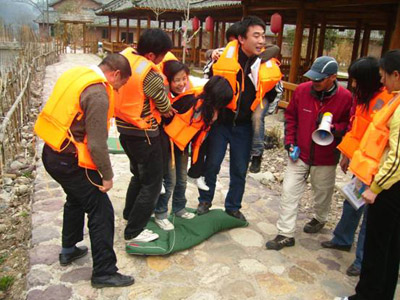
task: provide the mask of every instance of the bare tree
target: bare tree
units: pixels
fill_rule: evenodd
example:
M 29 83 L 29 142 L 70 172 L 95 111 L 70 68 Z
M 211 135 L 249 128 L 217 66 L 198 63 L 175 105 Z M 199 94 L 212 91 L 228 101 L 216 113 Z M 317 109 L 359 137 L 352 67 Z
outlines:
M 43 23 L 44 25 L 45 23 L 47 31 L 46 29 L 47 34 L 49 34 L 49 11 L 48 0 L 15 0 L 15 2 L 24 3 L 29 5 L 33 7 L 37 10 L 38 10 L 42 17 Z
M 167 11 L 164 9 L 162 9 L 158 7 L 155 8 L 151 8 L 151 9 L 154 13 L 156 16 L 156 21 L 160 20 L 159 19 L 159 16 L 165 12 Z
M 196 35 L 199 32 L 200 28 L 195 31 L 189 38 L 188 35 L 188 30 L 190 18 L 190 4 L 191 4 L 190 0 L 186 0 L 187 7 L 184 13 L 184 26 L 182 26 L 183 33 L 182 38 L 183 36 L 183 49 L 182 62 L 185 63 L 186 56 L 187 46 Z

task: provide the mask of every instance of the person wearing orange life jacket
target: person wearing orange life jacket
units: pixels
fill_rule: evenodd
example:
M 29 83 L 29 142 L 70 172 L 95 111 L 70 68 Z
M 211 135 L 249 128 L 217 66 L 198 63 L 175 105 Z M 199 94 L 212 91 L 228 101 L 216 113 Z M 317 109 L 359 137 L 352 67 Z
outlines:
M 380 299 L 385 300 L 394 299 L 398 279 L 400 256 L 400 136 L 400 49 L 387 51 L 380 61 L 380 68 L 381 80 L 388 92 L 393 94 L 393 98 L 378 112 L 374 116 L 360 143 L 360 148 L 353 155 L 349 168 L 359 179 L 370 185 L 361 195 L 368 206 L 368 213 L 364 251 L 360 279 L 355 289 L 356 294 L 349 297 L 336 299 Z M 366 164 L 370 166 L 365 169 Z
M 117 128 L 120 134 L 120 142 L 130 161 L 130 169 L 133 175 L 130 181 L 127 191 L 123 217 L 128 221 L 124 231 L 124 237 L 127 245 L 138 242 L 149 242 L 158 238 L 157 234 L 149 230 L 144 229 L 152 214 L 161 189 L 163 173 L 163 162 L 159 123 L 162 116 L 167 117 L 172 116 L 173 112 L 164 85 L 163 78 L 156 65 L 161 62 L 166 54 L 172 47 L 172 42 L 168 35 L 162 29 L 147 29 L 140 36 L 136 52 L 130 47 L 121 52 L 129 60 L 132 71 L 132 76 L 128 82 L 119 92 L 116 98 L 115 111 Z
M 348 72 L 352 87 L 354 91 L 353 95 L 354 99 L 353 104 L 352 111 L 356 111 L 352 115 L 352 123 L 348 124 L 350 128 L 337 148 L 342 152 L 342 158 L 339 164 L 345 174 L 347 171 L 349 162 L 352 157 L 355 150 L 358 149 L 361 139 L 372 119 L 373 114 L 381 109 L 392 97 L 383 86 L 380 81 L 379 68 L 379 62 L 376 58 L 370 57 L 363 57 L 354 61 L 350 66 Z M 345 251 L 349 251 L 353 243 L 355 237 L 355 233 L 363 213 L 364 215 L 358 238 L 356 250 L 356 258 L 345 273 L 350 276 L 358 276 L 360 273 L 363 254 L 365 235 L 367 212 L 367 207 L 362 207 L 357 210 L 352 207 L 346 199 L 343 204 L 343 210 L 342 215 L 333 233 L 333 239 L 321 243 L 322 247 L 327 248 Z
M 45 169 L 63 188 L 67 195 L 64 207 L 62 238 L 62 249 L 59 257 L 60 265 L 65 266 L 88 253 L 88 247 L 76 247 L 77 243 L 83 240 L 84 216 L 87 212 L 89 232 L 92 248 L 93 267 L 91 283 L 95 288 L 125 286 L 135 283 L 133 277 L 117 273 L 116 256 L 113 249 L 114 227 L 114 214 L 112 205 L 106 192 L 112 188 L 113 182 L 113 174 L 107 146 L 108 127 L 109 119 L 113 113 L 113 88 L 117 90 L 126 83 L 131 74 L 129 63 L 121 54 L 111 54 L 102 61 L 99 66 L 85 67 L 76 67 L 66 72 L 59 78 L 49 99 L 39 116 L 35 126 L 35 133 L 45 141 L 42 158 Z
M 187 182 L 188 148 L 190 142 L 192 146 L 192 162 L 196 163 L 198 159 L 198 154 L 211 124 L 218 114 L 218 110 L 227 104 L 232 99 L 232 91 L 228 82 L 223 77 L 216 77 L 212 79 L 203 87 L 199 87 L 188 89 L 188 80 L 189 70 L 185 65 L 177 61 L 170 61 L 165 63 L 164 72 L 170 84 L 170 98 L 174 108 L 177 112 L 172 119 L 165 119 L 165 132 L 175 144 L 172 150 L 174 153 L 169 154 L 169 161 L 168 168 L 164 176 L 165 188 L 166 192 L 160 195 L 155 210 L 155 222 L 162 230 L 174 230 L 174 225 L 167 219 L 168 201 L 172 194 L 172 212 L 175 216 L 187 219 L 191 219 L 196 216 L 185 208 L 187 201 L 185 195 Z
M 210 191 L 199 190 L 200 197 L 197 211 L 200 215 L 208 212 L 214 197 L 217 176 L 228 145 L 230 150 L 230 187 L 225 200 L 225 210 L 228 214 L 242 220 L 246 220 L 240 210 L 245 184 L 251 146 L 252 128 L 251 117 L 254 110 L 260 103 L 265 94 L 270 91 L 281 78 L 279 67 L 274 63 L 262 63 L 258 56 L 264 47 L 265 39 L 265 23 L 256 16 L 247 16 L 239 23 L 238 40 L 230 42 L 219 59 L 213 66 L 213 75 L 219 75 L 228 80 L 233 90 L 234 96 L 226 108 L 222 109 L 216 122 L 212 127 L 208 137 L 209 143 L 206 157 L 205 180 Z

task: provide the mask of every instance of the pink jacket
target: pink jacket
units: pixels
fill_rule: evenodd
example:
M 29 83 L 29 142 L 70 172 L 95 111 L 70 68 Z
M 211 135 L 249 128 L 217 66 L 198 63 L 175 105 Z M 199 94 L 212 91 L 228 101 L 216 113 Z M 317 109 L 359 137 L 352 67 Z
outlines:
M 340 142 L 348 127 L 352 104 L 352 95 L 348 90 L 340 86 L 337 87 L 334 92 L 327 96 L 323 96 L 322 102 L 317 98 L 318 96 L 312 89 L 312 82 L 310 81 L 299 85 L 295 91 L 288 107 L 285 112 L 285 145 L 291 144 L 298 145 L 300 149 L 300 157 L 305 163 L 313 165 L 334 165 L 338 163 L 340 153 L 336 148 Z M 317 127 L 318 115 L 328 112 L 332 113 L 333 117 L 332 124 L 335 126 L 333 132 L 335 137 L 334 141 L 328 146 L 322 146 L 312 143 L 311 135 Z

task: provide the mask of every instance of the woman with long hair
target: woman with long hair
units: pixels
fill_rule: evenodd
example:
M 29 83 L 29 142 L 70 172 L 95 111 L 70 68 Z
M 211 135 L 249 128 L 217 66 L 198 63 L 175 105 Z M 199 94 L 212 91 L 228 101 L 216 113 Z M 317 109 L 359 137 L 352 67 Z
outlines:
M 351 128 L 344 137 L 342 143 L 337 147 L 342 153 L 340 165 L 344 173 L 347 173 L 348 166 L 354 152 L 359 146 L 362 137 L 372 119 L 372 115 L 379 110 L 391 99 L 391 95 L 387 92 L 380 81 L 379 66 L 379 62 L 376 58 L 370 57 L 363 57 L 354 61 L 350 66 L 348 71 L 349 77 L 353 91 L 354 101 L 352 117 Z M 362 206 L 357 211 L 346 199 L 343 204 L 343 210 L 341 218 L 333 233 L 334 237 L 329 241 L 325 241 L 321 243 L 322 247 L 345 251 L 350 251 L 355 237 L 355 233 L 361 218 L 364 212 L 364 216 L 358 237 L 355 260 L 348 268 L 346 272 L 347 276 L 358 276 L 360 272 L 363 255 L 367 209 Z
M 219 110 L 228 104 L 233 97 L 233 93 L 228 81 L 222 77 L 215 76 L 209 80 L 203 88 L 191 88 L 189 81 L 189 71 L 187 67 L 179 61 L 173 60 L 164 63 L 163 71 L 169 84 L 169 98 L 176 112 L 173 118 L 166 120 L 164 128 L 165 132 L 173 142 L 173 146 L 170 155 L 169 160 L 168 169 L 164 176 L 165 193 L 160 195 L 155 210 L 155 222 L 162 230 L 173 230 L 174 226 L 168 219 L 168 201 L 172 194 L 172 212 L 175 216 L 190 219 L 196 216 L 185 209 L 187 200 L 185 194 L 187 181 L 188 149 L 188 145 L 191 144 L 192 154 L 192 162 L 197 160 L 201 161 L 203 159 L 198 159 L 202 144 L 212 123 L 216 120 Z
M 392 94 L 392 99 L 378 112 L 374 116 L 360 143 L 360 148 L 355 151 L 349 167 L 352 172 L 369 187 L 362 193 L 362 197 L 368 205 L 368 214 L 363 259 L 361 269 L 360 279 L 356 287 L 356 294 L 349 297 L 336 299 L 346 299 L 357 300 L 361 299 L 390 300 L 394 298 L 398 277 L 400 257 L 400 142 L 400 49 L 388 51 L 380 61 L 380 67 L 381 81 L 386 88 L 388 92 Z

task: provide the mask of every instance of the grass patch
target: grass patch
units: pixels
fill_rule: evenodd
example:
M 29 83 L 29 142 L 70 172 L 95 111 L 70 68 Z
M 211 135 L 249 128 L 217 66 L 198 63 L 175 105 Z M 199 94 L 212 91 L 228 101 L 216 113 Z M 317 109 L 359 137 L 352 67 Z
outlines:
M 1 255 L 0 256 L 0 264 L 1 264 L 6 260 L 7 256 L 7 254 L 3 254 Z
M 28 217 L 29 215 L 29 213 L 25 211 L 22 211 L 20 214 L 21 217 Z
M 3 276 L 0 280 L 0 289 L 1 291 L 5 291 L 9 289 L 13 283 L 15 279 L 13 276 Z

